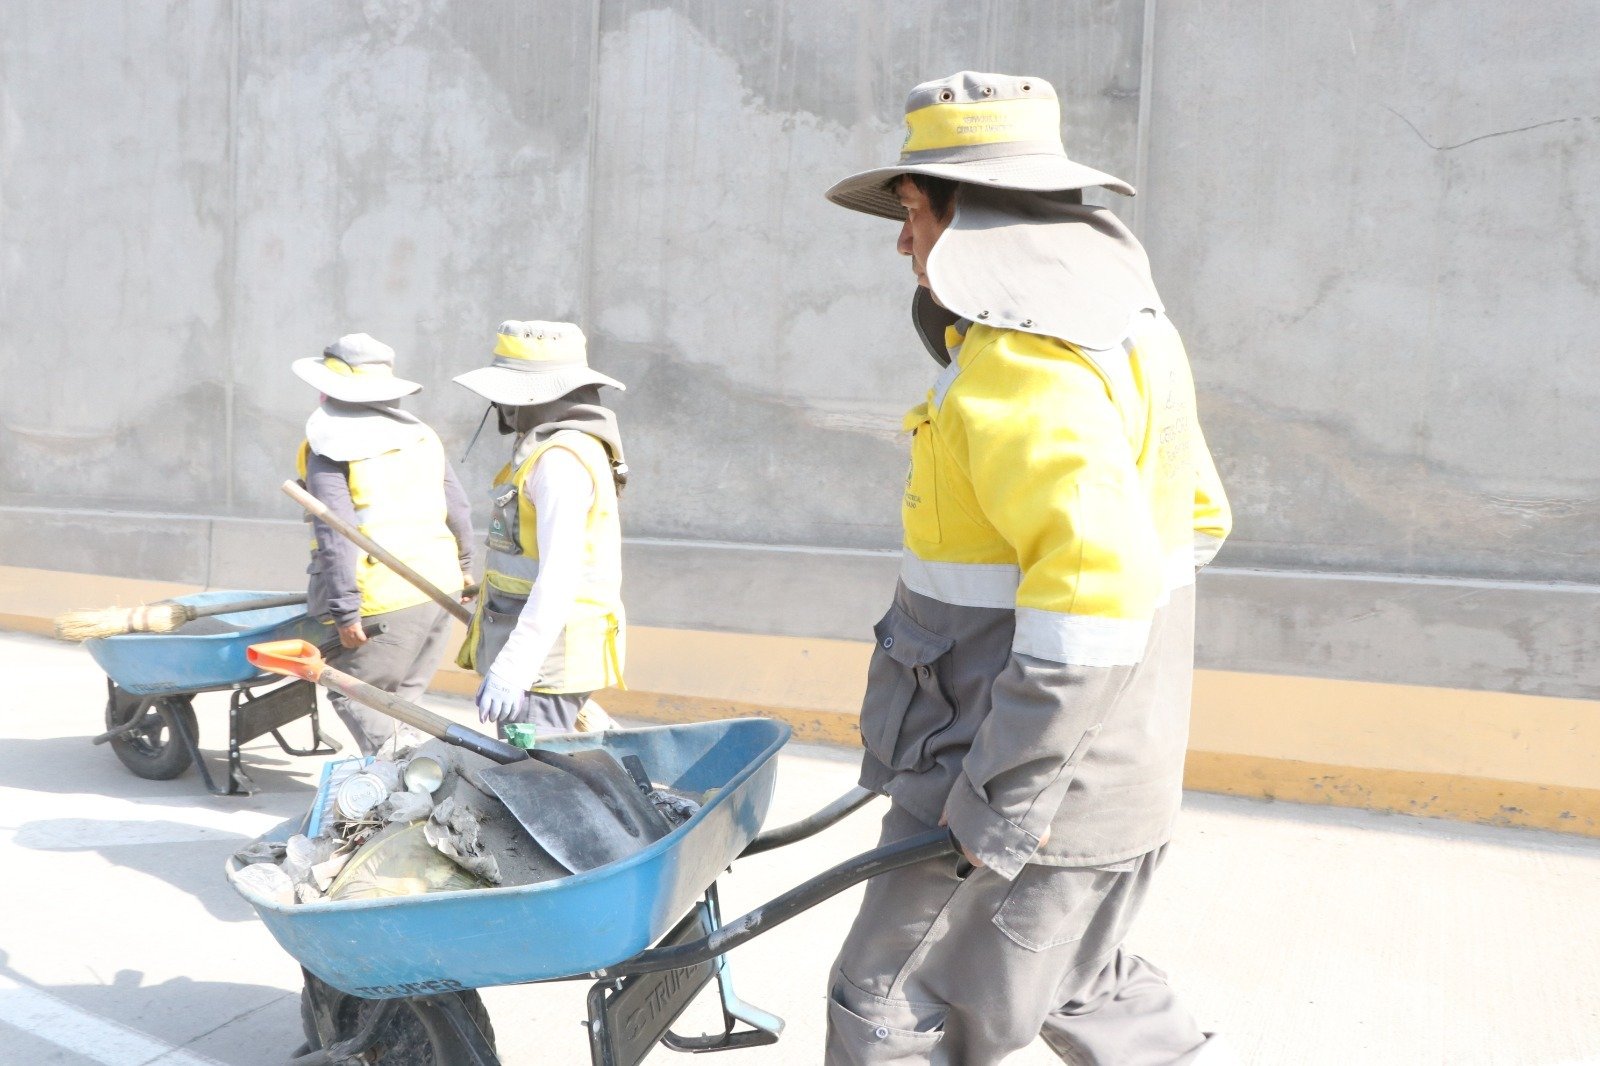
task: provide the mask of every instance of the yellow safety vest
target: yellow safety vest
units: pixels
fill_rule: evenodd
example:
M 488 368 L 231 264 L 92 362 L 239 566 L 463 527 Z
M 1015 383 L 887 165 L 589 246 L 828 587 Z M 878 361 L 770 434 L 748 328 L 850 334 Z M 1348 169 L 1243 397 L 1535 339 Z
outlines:
M 348 481 L 358 529 L 447 593 L 458 594 L 463 585 L 458 546 L 446 523 L 447 506 L 443 490 L 446 461 L 441 441 L 429 427 L 421 426 L 417 442 L 368 458 L 348 462 Z M 372 556 L 362 552 L 355 566 L 361 616 L 377 615 L 429 602 L 429 597 Z M 297 468 L 302 482 L 306 477 L 310 445 L 302 440 L 297 456 Z
M 625 620 L 621 597 L 621 539 L 616 493 L 608 452 L 599 440 L 581 431 L 562 430 L 543 442 L 514 470 L 508 463 L 494 479 L 495 509 L 491 518 L 483 590 L 456 663 L 485 674 L 516 623 L 539 573 L 536 506 L 524 487 L 537 462 L 551 448 L 562 447 L 574 454 L 588 470 L 594 485 L 594 501 L 586 517 L 583 575 L 576 604 L 530 691 L 544 693 L 589 692 L 612 686 L 624 687 Z

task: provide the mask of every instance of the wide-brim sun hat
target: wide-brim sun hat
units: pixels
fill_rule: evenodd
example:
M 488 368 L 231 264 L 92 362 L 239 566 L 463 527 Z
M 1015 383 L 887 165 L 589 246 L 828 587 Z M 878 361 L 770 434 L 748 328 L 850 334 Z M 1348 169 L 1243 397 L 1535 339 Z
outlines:
M 353 403 L 369 403 L 391 401 L 420 391 L 423 385 L 394 375 L 394 352 L 391 347 L 364 333 L 344 335 L 325 348 L 322 356 L 296 360 L 290 368 L 297 376 L 327 396 Z
M 843 179 L 826 192 L 827 199 L 841 206 L 888 219 L 903 220 L 906 212 L 888 183 L 904 174 L 922 174 L 999 189 L 1044 192 L 1100 187 L 1133 196 L 1133 186 L 1119 178 L 1068 158 L 1062 139 L 1059 101 L 1052 85 L 1041 78 L 964 71 L 943 79 L 922 83 L 912 90 L 906 102 L 906 134 L 898 164 L 864 171 Z
M 456 376 L 453 380 L 493 403 L 515 406 L 525 406 L 546 403 L 585 385 L 602 385 L 625 391 L 625 385 L 588 367 L 584 334 L 578 326 L 566 322 L 514 321 L 502 322 L 498 330 L 492 364 Z

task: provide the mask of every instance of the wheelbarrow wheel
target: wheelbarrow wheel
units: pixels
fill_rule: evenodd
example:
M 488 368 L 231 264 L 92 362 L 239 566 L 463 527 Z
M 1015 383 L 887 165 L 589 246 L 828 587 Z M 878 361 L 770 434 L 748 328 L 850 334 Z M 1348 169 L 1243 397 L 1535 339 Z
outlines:
M 192 696 L 167 696 L 159 698 L 146 709 L 141 724 L 134 730 L 113 738 L 109 742 L 118 759 L 135 775 L 152 780 L 170 780 L 184 773 L 192 763 L 191 752 L 176 730 L 180 721 L 191 738 L 198 738 L 197 718 L 192 708 Z M 124 692 L 119 688 L 113 688 L 106 710 L 106 725 L 108 730 L 127 723 L 138 710 L 141 700 Z
M 376 1044 L 363 1060 L 377 1066 L 454 1066 L 448 1056 L 440 1056 L 418 1014 L 403 1005 L 379 1034 Z M 334 1039 L 346 1039 L 358 1032 L 369 1013 L 378 1006 L 377 1002 L 345 994 L 317 980 L 319 995 L 330 1007 L 335 1023 Z M 493 1047 L 494 1035 L 487 1009 L 476 990 L 464 990 L 450 994 L 457 996 L 488 1044 Z M 310 977 L 301 994 L 301 1019 L 308 1050 L 320 1050 L 326 1045 L 318 1031 L 309 982 L 318 979 Z

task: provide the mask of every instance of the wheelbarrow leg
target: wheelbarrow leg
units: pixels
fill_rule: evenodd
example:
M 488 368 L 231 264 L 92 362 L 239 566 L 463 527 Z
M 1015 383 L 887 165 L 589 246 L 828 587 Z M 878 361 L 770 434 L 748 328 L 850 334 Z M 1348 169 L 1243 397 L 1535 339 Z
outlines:
M 668 1030 L 660 1042 L 675 1052 L 700 1053 L 762 1046 L 775 1043 L 786 1025 L 782 1018 L 744 1002 L 734 991 L 730 965 L 726 955 L 716 959 L 716 975 L 724 1023 L 723 1032 L 692 1037 L 683 1036 Z M 714 882 L 705 895 L 712 928 L 720 928 L 721 922 L 716 886 Z M 737 1024 L 742 1022 L 751 1028 L 736 1031 Z
M 588 1005 L 591 1060 L 594 1066 L 637 1066 L 658 1043 L 678 1052 L 699 1053 L 739 1049 L 775 1043 L 784 1025 L 782 1019 L 744 1003 L 733 992 L 726 957 L 714 957 L 680 966 L 599 981 L 590 988 Z M 687 1038 L 672 1032 L 670 1027 L 713 976 L 718 980 L 723 1018 L 722 1032 Z M 663 939 L 663 945 L 690 943 L 713 933 L 721 926 L 715 884 L 711 885 L 701 903 Z M 735 1031 L 741 1021 L 752 1028 Z
M 257 791 L 253 781 L 242 768 L 240 755 L 241 745 L 240 735 L 241 731 L 243 689 L 237 689 L 230 696 L 229 715 L 228 768 L 228 795 L 241 794 L 249 795 Z
M 172 724 L 179 738 L 192 755 L 193 761 L 206 788 L 213 795 L 233 795 L 238 793 L 230 776 L 228 788 L 218 788 L 212 777 L 198 746 L 197 737 L 191 734 L 186 723 L 179 719 Z

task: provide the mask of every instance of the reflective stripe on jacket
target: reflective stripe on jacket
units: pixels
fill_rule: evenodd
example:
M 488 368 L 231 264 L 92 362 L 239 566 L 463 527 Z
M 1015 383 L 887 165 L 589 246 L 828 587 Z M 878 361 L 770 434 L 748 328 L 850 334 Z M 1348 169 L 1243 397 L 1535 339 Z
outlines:
M 420 425 L 417 442 L 365 459 L 348 461 L 348 480 L 356 527 L 446 593 L 458 593 L 464 585 L 458 545 L 446 522 L 447 506 L 443 488 L 447 463 L 441 442 L 430 428 Z M 362 617 L 381 614 L 430 601 L 428 596 L 375 558 L 360 551 L 354 567 Z M 299 478 L 306 480 L 310 444 L 303 440 L 296 457 Z
M 608 451 L 598 439 L 580 431 L 564 429 L 543 442 L 514 470 L 508 463 L 493 482 L 496 505 L 489 530 L 484 589 L 456 663 L 485 674 L 514 626 L 538 576 L 537 514 L 531 495 L 524 487 L 540 457 L 553 447 L 565 448 L 581 461 L 594 483 L 594 500 L 586 517 L 583 578 L 575 605 L 530 691 L 545 693 L 590 692 L 622 684 L 625 655 L 625 619 L 621 598 L 621 540 L 616 491 Z
M 880 623 L 861 724 L 867 750 L 862 783 L 891 795 L 929 824 L 946 814 L 961 843 L 1008 877 L 1027 862 L 1088 866 L 1131 858 L 1166 841 L 1180 796 L 1192 667 L 1192 588 L 1197 557 L 1207 561 L 1230 527 L 1227 503 L 1196 420 L 1192 378 L 1180 338 L 1163 314 L 1141 313 L 1122 347 L 1090 352 L 1053 338 L 977 325 L 949 337 L 953 360 L 905 423 L 914 435 L 903 504 L 904 548 L 896 603 Z

